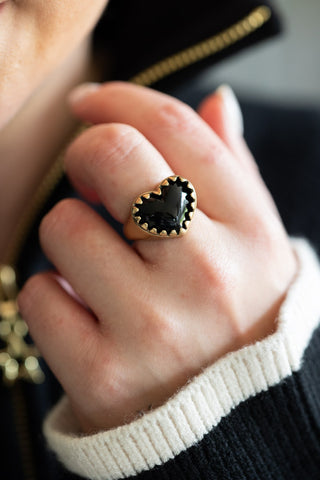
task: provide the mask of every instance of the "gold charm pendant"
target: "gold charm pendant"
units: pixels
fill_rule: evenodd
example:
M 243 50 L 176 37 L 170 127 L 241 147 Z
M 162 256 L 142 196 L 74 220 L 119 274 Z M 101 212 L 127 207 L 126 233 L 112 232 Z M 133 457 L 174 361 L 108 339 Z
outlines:
M 28 332 L 28 328 L 21 316 L 19 312 L 16 299 L 18 294 L 15 271 L 11 266 L 1 264 L 0 269 L 0 368 L 2 372 L 3 382 L 8 385 L 13 385 L 17 380 L 21 379 L 38 384 L 43 382 L 45 377 L 38 360 L 40 355 L 35 346 L 27 343 L 26 339 Z

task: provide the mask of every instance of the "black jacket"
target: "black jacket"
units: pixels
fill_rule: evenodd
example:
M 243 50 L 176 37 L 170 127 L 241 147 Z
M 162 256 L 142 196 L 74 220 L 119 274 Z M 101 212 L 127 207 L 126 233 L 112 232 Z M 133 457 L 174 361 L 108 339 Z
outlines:
M 320 444 L 312 446 L 312 456 L 309 450 L 311 428 L 320 436 L 320 421 L 315 398 L 320 398 L 320 384 L 313 381 L 311 393 L 307 379 L 319 377 L 318 359 L 320 344 L 319 334 L 315 333 L 306 354 L 303 369 L 266 392 L 250 399 L 230 414 L 198 444 L 178 455 L 175 459 L 135 477 L 141 479 L 248 479 L 315 479 L 320 478 Z M 261 3 L 252 0 L 216 2 L 203 1 L 158 2 L 111 0 L 108 10 L 95 32 L 96 48 L 100 56 L 107 49 L 112 68 L 111 78 L 128 80 L 165 58 L 217 34 L 243 18 Z M 307 236 L 319 249 L 320 243 L 320 224 L 318 209 L 320 198 L 319 177 L 319 112 L 279 108 L 266 105 L 257 105 L 244 101 L 242 105 L 245 121 L 246 138 L 258 162 L 263 176 L 275 199 L 290 234 Z M 65 480 L 77 477 L 65 471 L 46 446 L 41 427 L 44 416 L 61 395 L 61 388 L 43 363 L 47 381 L 41 385 L 22 383 L 11 388 L 0 385 L 1 431 L 3 438 L 1 452 L 1 477 L 12 480 L 28 479 Z M 244 47 L 248 46 L 279 32 L 278 18 L 272 14 L 270 19 L 260 28 L 217 52 L 152 82 L 153 86 L 179 97 L 195 107 L 206 93 L 197 80 L 197 73 Z M 49 266 L 38 245 L 37 223 L 25 243 L 18 265 L 21 284 L 32 274 Z M 285 443 L 288 437 L 299 436 L 293 448 L 288 444 L 279 449 L 274 430 L 265 418 L 280 411 L 284 413 L 278 421 L 279 435 Z M 47 203 L 39 217 L 61 198 L 75 194 L 65 178 Z M 267 448 L 264 455 L 258 455 L 256 447 L 262 435 Z M 246 419 L 250 419 L 250 440 L 248 436 Z M 119 228 L 108 215 L 104 213 L 110 223 Z

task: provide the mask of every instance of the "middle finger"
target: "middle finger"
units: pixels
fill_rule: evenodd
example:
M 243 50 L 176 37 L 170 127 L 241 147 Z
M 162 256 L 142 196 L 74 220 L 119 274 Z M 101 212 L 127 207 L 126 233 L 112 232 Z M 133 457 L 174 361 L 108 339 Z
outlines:
M 95 191 L 109 212 L 117 221 L 124 223 L 129 215 L 131 204 L 138 195 L 152 189 L 165 178 L 173 174 L 172 170 L 157 150 L 134 128 L 126 125 L 116 124 L 110 124 L 93 127 L 77 138 L 68 150 L 65 159 L 65 164 L 69 175 L 76 185 L 86 189 L 91 189 Z

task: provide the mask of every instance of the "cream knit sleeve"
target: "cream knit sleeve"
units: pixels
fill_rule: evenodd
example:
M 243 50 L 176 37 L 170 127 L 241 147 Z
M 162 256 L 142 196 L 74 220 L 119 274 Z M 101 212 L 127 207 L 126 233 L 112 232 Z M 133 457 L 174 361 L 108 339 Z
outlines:
M 221 419 L 243 402 L 260 392 L 264 391 L 300 369 L 304 352 L 315 329 L 318 325 L 320 316 L 320 271 L 317 257 L 307 241 L 299 239 L 292 239 L 292 245 L 300 263 L 299 272 L 288 292 L 279 314 L 277 331 L 263 340 L 226 355 L 193 379 L 162 406 L 127 425 L 89 436 L 81 435 L 67 398 L 63 398 L 50 413 L 45 421 L 44 430 L 49 446 L 55 451 L 61 461 L 69 470 L 90 479 L 104 480 L 126 478 L 165 463 L 198 442 L 209 432 L 217 426 Z

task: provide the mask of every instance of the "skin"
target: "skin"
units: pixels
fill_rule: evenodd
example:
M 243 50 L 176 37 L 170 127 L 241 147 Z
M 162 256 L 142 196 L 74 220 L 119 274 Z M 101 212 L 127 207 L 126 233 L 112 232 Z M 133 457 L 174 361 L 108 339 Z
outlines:
M 75 129 L 76 123 L 66 105 L 65 99 L 69 91 L 79 83 L 97 78 L 98 73 L 94 69 L 91 53 L 90 42 L 91 32 L 104 7 L 108 4 L 106 0 L 61 1 L 27 0 L 0 0 L 0 187 L 0 261 L 8 247 L 16 225 L 27 203 L 46 172 Z
M 172 241 L 140 240 L 129 246 L 83 201 L 68 199 L 58 203 L 41 222 L 40 235 L 43 250 L 76 294 L 63 287 L 53 272 L 40 273 L 28 281 L 19 297 L 19 305 L 36 343 L 67 393 L 83 431 L 92 432 L 118 426 L 131 420 L 140 411 L 159 406 L 191 378 L 224 354 L 265 337 L 275 330 L 278 311 L 296 271 L 296 261 L 275 207 L 239 132 L 233 128 L 221 95 L 215 94 L 202 104 L 199 115 L 181 102 L 151 90 L 121 83 L 109 83 L 73 96 L 69 106 L 73 115 L 95 124 L 71 144 L 65 158 L 67 172 L 76 187 L 87 198 L 99 198 L 116 220 L 125 223 L 133 199 L 142 192 L 154 188 L 161 180 L 174 172 L 191 180 L 198 194 L 198 208 L 187 236 Z M 39 62 L 40 77 L 33 83 L 28 66 L 22 66 L 16 75 L 9 59 L 1 67 L 14 86 L 5 81 L 1 86 L 1 98 L 21 85 L 21 77 L 28 78 L 28 92 L 17 99 L 15 110 L 22 109 L 27 95 L 37 98 L 38 83 L 46 83 L 60 67 L 66 26 L 60 24 L 74 13 L 78 16 L 79 30 L 70 32 L 74 48 L 83 44 L 83 21 L 89 31 L 105 2 L 87 2 L 84 8 L 77 8 L 76 2 L 52 2 L 50 13 L 42 1 L 13 3 L 10 8 L 15 14 L 14 24 L 21 22 L 34 34 L 35 41 L 20 38 L 19 48 L 12 58 L 28 52 L 33 67 Z M 54 45 L 46 41 L 50 21 L 55 29 Z M 37 48 L 41 42 L 44 61 L 39 61 Z M 19 17 L 18 8 L 24 9 L 25 18 Z M 6 34 L 10 39 L 11 25 Z M 42 113 L 47 111 L 44 101 Z
M 61 2 L 60 0 L 7 0 L 0 12 L 0 20 L 1 24 L 0 35 L 0 128 L 13 117 L 30 96 L 35 93 L 57 68 L 61 64 L 74 53 L 79 44 L 89 34 L 107 3 L 107 0 L 70 0 Z

